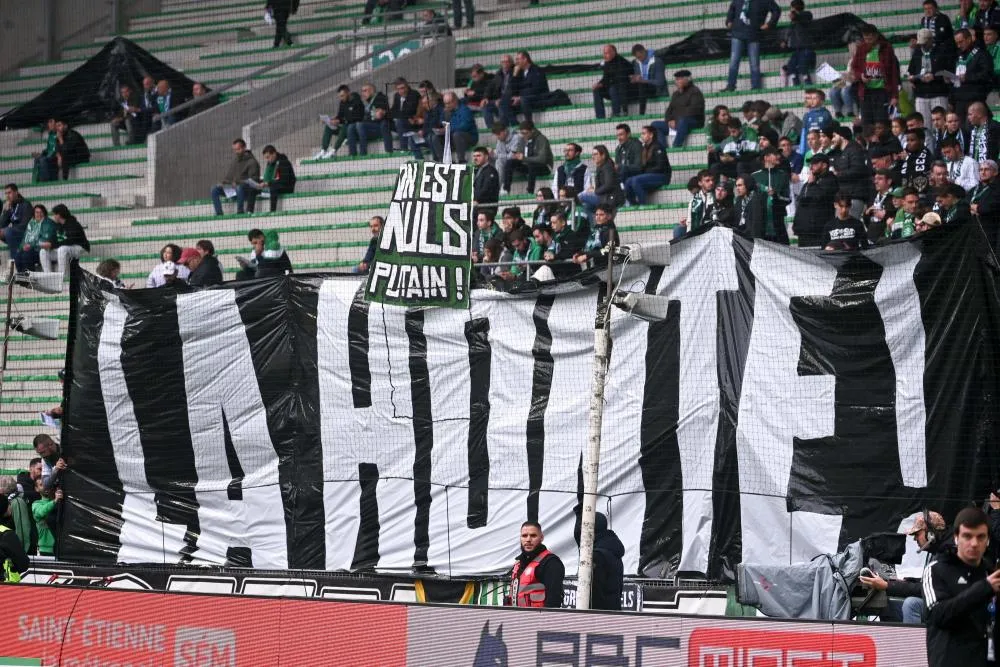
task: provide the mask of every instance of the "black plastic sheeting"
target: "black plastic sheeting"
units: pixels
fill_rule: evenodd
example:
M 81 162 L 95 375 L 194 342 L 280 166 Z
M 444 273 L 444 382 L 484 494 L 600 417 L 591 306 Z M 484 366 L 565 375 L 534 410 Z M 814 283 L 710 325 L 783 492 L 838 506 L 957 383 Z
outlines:
M 896 460 L 895 375 L 874 294 L 886 268 L 859 252 L 821 255 L 838 273 L 829 296 L 793 298 L 787 308 L 802 334 L 798 375 L 831 375 L 836 377 L 834 435 L 813 440 L 796 439 L 787 499 L 788 509 L 843 516 L 841 546 L 866 535 L 895 530 L 901 518 L 929 506 L 949 517 L 970 502 L 980 502 L 1000 481 L 1000 458 L 997 454 L 1000 311 L 1000 270 L 978 226 L 945 227 L 872 252 L 883 258 L 893 247 L 918 253 L 912 272 L 925 334 L 924 387 L 927 488 L 905 488 L 898 473 L 869 474 Z M 325 276 L 297 275 L 217 286 L 214 290 L 232 290 L 247 336 L 259 386 L 278 463 L 278 476 L 287 530 L 289 569 L 324 569 L 324 488 L 317 364 L 316 305 Z M 97 362 L 110 288 L 107 282 L 74 268 L 69 350 L 71 370 L 61 442 L 70 468 L 64 484 L 69 499 L 59 529 L 59 558 L 81 562 L 113 562 L 118 558 L 125 497 L 107 416 L 108 406 Z M 156 493 L 157 521 L 177 527 L 192 550 L 197 546 L 199 526 L 181 349 L 177 335 L 177 293 L 163 289 L 120 292 L 118 297 L 128 314 L 122 326 L 123 368 L 139 431 L 145 473 Z M 633 465 L 641 466 L 648 510 L 643 520 L 639 573 L 664 578 L 677 573 L 682 529 L 679 509 L 684 490 L 677 448 L 677 370 L 680 352 L 680 309 L 649 328 L 646 360 L 646 393 L 641 412 L 642 457 Z M 736 445 L 740 400 L 757 288 L 751 263 L 758 241 L 733 237 L 739 288 L 718 297 L 718 340 L 718 375 L 722 395 L 712 488 L 714 511 L 708 579 L 731 580 L 741 555 L 739 466 Z M 247 554 L 231 553 L 227 564 L 249 565 Z M 231 472 L 236 495 L 243 474 L 237 461 Z M 350 346 L 367 358 L 360 341 L 351 339 Z M 352 363 L 351 376 L 364 375 Z M 660 281 L 651 275 L 648 290 Z
M 191 100 L 192 87 L 195 81 L 167 65 L 133 42 L 123 37 L 115 37 L 96 54 L 79 67 L 30 101 L 0 117 L 0 129 L 22 129 L 42 126 L 50 117 L 58 117 L 73 125 L 98 122 L 108 119 L 119 109 L 119 87 L 127 82 L 133 90 L 141 92 L 143 76 L 150 75 L 157 81 L 164 79 L 168 80 L 176 96 Z

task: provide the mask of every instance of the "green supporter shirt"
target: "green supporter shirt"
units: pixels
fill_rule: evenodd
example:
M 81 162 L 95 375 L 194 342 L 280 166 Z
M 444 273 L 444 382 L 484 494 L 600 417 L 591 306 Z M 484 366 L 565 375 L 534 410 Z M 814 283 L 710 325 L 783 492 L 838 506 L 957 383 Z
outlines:
M 36 251 L 40 249 L 40 242 L 45 241 L 54 243 L 56 240 L 56 223 L 48 218 L 38 221 L 33 218 L 28 222 L 23 240 L 23 245 L 30 246 L 32 250 Z
M 277 165 L 277 161 L 266 163 L 263 174 L 261 178 L 262 182 L 267 183 L 271 183 L 274 179 L 274 177 Z
M 513 252 L 513 258 L 515 262 L 529 262 L 542 260 L 545 249 L 532 239 L 526 252 L 523 254 L 516 250 Z M 520 275 L 524 271 L 531 273 L 536 267 L 531 265 L 517 264 L 512 266 L 510 273 L 516 276 Z
M 54 499 L 42 498 L 33 502 L 31 506 L 32 512 L 36 526 L 38 537 L 38 550 L 41 555 L 53 555 L 55 542 L 55 537 L 48 525 L 46 520 L 48 516 L 54 508 L 56 503 Z
M 863 85 L 868 89 L 884 89 L 885 85 L 885 80 L 880 61 L 878 48 L 873 48 L 866 54 L 865 63 L 865 74 L 869 77 L 869 81 Z
M 56 154 L 57 138 L 57 133 L 54 131 L 49 131 L 46 142 L 46 147 L 42 154 L 47 157 L 52 157 Z
M 1000 42 L 990 45 L 986 46 L 986 48 L 991 57 L 993 61 L 994 66 L 994 70 L 996 73 L 1000 73 Z

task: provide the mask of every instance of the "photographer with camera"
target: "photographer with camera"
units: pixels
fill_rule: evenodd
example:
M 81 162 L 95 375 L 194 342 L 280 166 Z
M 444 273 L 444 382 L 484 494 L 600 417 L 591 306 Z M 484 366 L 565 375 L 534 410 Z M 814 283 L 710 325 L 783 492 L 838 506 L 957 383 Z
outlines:
M 923 623 L 924 603 L 922 582 L 918 579 L 892 579 L 887 581 L 877 574 L 871 576 L 860 576 L 860 582 L 866 587 L 886 592 L 890 598 L 888 606 L 880 616 L 882 621 L 919 625 Z M 908 534 L 914 537 L 920 551 L 926 554 L 925 568 L 935 559 L 939 551 L 955 544 L 947 534 L 947 525 L 942 515 L 936 512 L 924 510 L 922 514 L 916 518 Z

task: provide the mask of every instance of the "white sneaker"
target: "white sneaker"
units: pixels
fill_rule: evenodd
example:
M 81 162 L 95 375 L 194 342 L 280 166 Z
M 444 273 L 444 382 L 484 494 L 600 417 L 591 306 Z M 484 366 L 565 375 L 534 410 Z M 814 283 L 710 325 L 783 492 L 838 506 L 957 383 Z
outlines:
M 509 194 L 507 190 L 502 188 L 501 189 L 499 193 L 499 194 L 502 198 L 502 196 L 506 196 Z
M 323 152 L 321 159 L 330 159 L 334 157 L 336 153 L 336 148 L 331 148 Z
M 309 159 L 316 160 L 323 159 L 327 151 L 325 151 L 321 148 Z

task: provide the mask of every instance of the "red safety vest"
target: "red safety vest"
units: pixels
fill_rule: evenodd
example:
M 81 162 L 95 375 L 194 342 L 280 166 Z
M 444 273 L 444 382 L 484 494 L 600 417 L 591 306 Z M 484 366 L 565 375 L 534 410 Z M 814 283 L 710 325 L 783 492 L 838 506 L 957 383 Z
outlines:
M 545 602 L 546 592 L 544 584 L 539 581 L 536 576 L 536 569 L 544 560 L 553 555 L 547 548 L 541 552 L 521 570 L 522 564 L 520 560 L 516 562 L 512 571 L 511 592 L 511 598 L 514 606 L 542 608 Z

